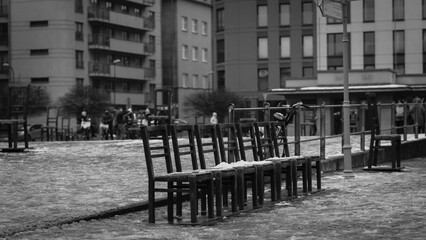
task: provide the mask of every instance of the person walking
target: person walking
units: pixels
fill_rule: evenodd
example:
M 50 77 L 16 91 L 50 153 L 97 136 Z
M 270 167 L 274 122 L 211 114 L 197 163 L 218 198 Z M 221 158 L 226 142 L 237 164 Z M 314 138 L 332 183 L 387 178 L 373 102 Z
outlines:
M 106 110 L 102 116 L 101 123 L 102 140 L 103 139 L 107 140 L 110 138 L 112 141 L 113 139 L 113 117 L 111 113 L 107 110 Z
M 218 124 L 217 114 L 218 113 L 214 112 L 213 111 L 212 116 L 210 119 L 210 123 L 213 124 Z
M 125 131 L 125 121 L 124 117 L 125 111 L 124 113 L 123 108 L 120 107 L 118 110 L 114 120 L 115 122 L 115 127 L 117 131 L 117 139 L 122 140 L 124 139 Z
M 412 116 L 414 120 L 414 123 L 417 123 L 418 129 L 418 133 L 424 133 L 425 131 L 425 109 L 423 105 L 423 100 L 418 97 L 415 97 L 413 101 L 414 104 L 413 105 L 410 111 L 410 113 Z

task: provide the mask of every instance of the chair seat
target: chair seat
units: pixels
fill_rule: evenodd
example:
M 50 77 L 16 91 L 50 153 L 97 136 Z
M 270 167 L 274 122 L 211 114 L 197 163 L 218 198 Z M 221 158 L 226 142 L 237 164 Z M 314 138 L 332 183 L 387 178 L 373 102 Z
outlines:
M 205 180 L 211 178 L 212 178 L 212 172 L 207 170 L 194 170 L 196 171 L 176 172 L 160 175 L 155 176 L 154 179 L 156 181 L 188 181 L 189 178 L 194 177 L 195 177 L 200 180 Z
M 398 134 L 386 134 L 382 135 L 382 134 L 380 135 L 375 135 L 374 139 L 375 138 L 377 140 L 396 140 L 401 139 L 401 136 Z

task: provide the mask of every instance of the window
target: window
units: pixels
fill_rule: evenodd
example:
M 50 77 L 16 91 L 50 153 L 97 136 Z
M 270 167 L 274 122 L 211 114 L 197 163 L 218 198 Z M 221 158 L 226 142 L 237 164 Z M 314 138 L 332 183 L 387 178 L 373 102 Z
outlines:
M 30 21 L 30 27 L 44 27 L 48 26 L 48 21 L 46 20 L 42 20 L 44 21 Z
M 42 84 L 47 83 L 49 82 L 49 78 L 47 77 L 38 77 L 36 78 L 31 78 L 31 83 L 34 84 Z
M 363 21 L 366 22 L 372 22 L 374 21 L 375 13 L 374 15 L 375 7 L 374 9 L 375 4 L 373 3 L 376 1 L 368 0 L 363 0 Z
M 77 50 L 76 53 L 76 68 L 80 68 L 80 69 L 84 68 L 83 53 L 83 51 L 81 51 Z
M 9 44 L 9 28 L 7 23 L 0 23 L 0 45 L 3 46 L 8 46 Z
M 183 45 L 182 48 L 182 59 L 188 59 L 188 46 L 187 45 Z
M 83 86 L 84 80 L 84 78 L 76 78 L 76 85 L 81 86 Z
M 194 61 L 198 61 L 198 47 L 192 47 L 192 60 Z
M 193 74 L 192 77 L 192 86 L 193 88 L 197 88 L 198 86 L 198 75 L 197 74 Z
M 216 13 L 218 14 L 216 14 L 217 18 L 216 21 L 217 31 L 223 31 L 224 29 L 224 9 L 222 8 L 223 9 L 218 9 Z
M 426 0 L 422 0 L 422 18 L 425 19 L 426 19 Z
M 198 20 L 194 19 L 192 19 L 192 33 L 196 33 L 194 34 L 198 33 Z
M 305 66 L 302 68 L 303 72 L 303 77 L 308 78 L 313 77 L 313 67 L 311 66 Z
M 393 0 L 393 20 L 395 21 L 399 21 L 404 20 L 404 0 Z
M 280 26 L 289 26 L 290 24 L 290 5 L 288 4 L 280 4 Z
M 83 23 L 77 22 L 76 23 L 76 40 L 81 41 L 83 41 Z
M 258 58 L 261 59 L 267 59 L 268 57 L 268 39 L 266 38 L 260 37 L 262 38 L 258 38 Z
M 423 32 L 423 40 L 422 38 L 423 42 L 423 73 L 426 73 L 426 29 L 424 29 Z
M 268 69 L 258 69 L 258 91 L 267 91 L 269 87 L 268 84 Z
M 204 89 L 208 89 L 209 87 L 209 79 L 207 75 L 203 75 L 202 78 L 202 88 Z
M 207 35 L 207 23 L 208 22 L 202 21 L 201 29 L 202 33 L 202 35 Z
M 30 55 L 34 56 L 37 55 L 48 55 L 49 53 L 48 49 L 34 49 L 30 50 Z
M 220 90 L 225 90 L 226 87 L 225 82 L 225 71 L 223 70 L 217 72 L 217 89 Z M 214 87 L 215 86 L 212 86 L 212 90 Z
M 183 31 L 187 31 L 188 29 L 188 18 L 184 16 L 183 16 L 181 20 L 181 30 Z
M 106 1 L 106 3 L 105 4 L 107 9 L 112 9 L 113 7 L 112 2 L 110 1 Z
M 393 45 L 394 57 L 393 55 L 394 61 L 394 70 L 395 70 L 397 74 L 404 74 L 405 72 L 405 41 L 404 30 L 398 30 L 393 32 Z
M 187 73 L 183 73 L 182 76 L 182 86 L 183 88 L 187 88 L 188 86 L 188 75 Z
M 225 60 L 225 44 L 224 40 L 218 40 L 217 43 L 217 63 L 223 63 Z
M 260 5 L 258 6 L 257 7 L 257 13 L 258 27 L 267 27 L 268 22 L 267 21 L 267 16 L 268 18 L 267 11 L 267 5 Z
M 125 5 L 121 5 L 121 12 L 126 13 L 130 12 L 129 11 L 127 6 Z
M 305 25 L 312 25 L 313 23 L 313 6 L 312 2 L 304 2 L 302 5 L 302 24 Z
M 334 33 L 330 34 L 327 34 L 327 54 L 328 70 L 339 70 L 343 68 L 343 52 L 342 33 Z
M 286 80 L 291 77 L 291 72 L 290 67 L 282 67 L 280 70 L 280 88 L 285 88 L 286 86 Z
M 75 12 L 79 13 L 83 13 L 83 3 L 82 1 L 84 0 L 75 0 Z
M 364 32 L 364 69 L 375 69 L 375 32 Z
M 290 58 L 290 37 L 281 37 L 280 42 L 281 55 L 279 56 L 282 58 Z
M 303 57 L 313 57 L 313 36 L 303 36 Z
M 207 62 L 207 60 L 208 54 L 207 56 L 208 52 L 208 49 L 204 48 L 202 50 L 202 62 Z

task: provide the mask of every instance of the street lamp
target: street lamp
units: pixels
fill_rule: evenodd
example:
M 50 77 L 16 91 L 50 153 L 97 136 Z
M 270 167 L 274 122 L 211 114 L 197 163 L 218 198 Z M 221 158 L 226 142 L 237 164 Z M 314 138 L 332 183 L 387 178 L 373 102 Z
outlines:
M 115 88 L 116 74 L 116 64 L 121 62 L 121 60 L 119 59 L 115 59 L 114 61 L 113 59 L 114 71 L 114 76 L 112 88 L 113 88 L 113 101 L 115 107 L 116 104 L 116 92 Z
M 15 73 L 13 68 L 9 63 L 5 62 L 4 64 L 3 62 L 3 66 L 9 69 L 11 73 L 11 85 L 14 85 Z

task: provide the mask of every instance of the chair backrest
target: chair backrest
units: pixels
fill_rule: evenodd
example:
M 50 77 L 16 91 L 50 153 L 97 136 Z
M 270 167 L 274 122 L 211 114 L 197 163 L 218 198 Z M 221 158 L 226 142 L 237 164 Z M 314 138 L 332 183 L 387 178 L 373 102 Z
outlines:
M 191 161 L 192 166 L 192 170 L 196 170 L 199 169 L 199 165 L 197 161 L 196 150 L 194 135 L 194 129 L 193 125 L 170 125 L 174 156 L 176 169 L 177 172 L 183 172 L 182 164 L 183 160 L 186 160 L 186 156 L 189 156 Z M 188 167 L 185 163 L 185 167 Z
M 274 147 L 271 128 L 271 122 L 267 121 L 268 122 L 258 122 L 254 123 L 255 134 L 257 143 L 257 149 L 260 160 L 263 160 L 271 157 L 278 156 Z
M 240 161 L 239 150 L 238 142 L 236 134 L 236 125 L 232 123 L 225 123 L 221 124 L 217 124 L 216 126 L 217 130 L 218 141 L 221 158 L 222 162 L 233 163 L 231 162 L 236 162 Z
M 368 92 L 370 93 L 366 93 L 366 96 L 369 115 L 370 119 L 369 120 L 372 124 L 371 134 L 372 136 L 376 135 L 380 135 L 380 121 L 378 111 L 376 94 L 374 93 Z
M 194 125 L 195 132 L 195 136 L 197 144 L 198 154 L 200 161 L 201 168 L 204 169 L 207 167 L 213 167 L 221 163 L 220 152 L 218 144 L 218 141 L 216 125 Z M 202 137 L 206 135 L 210 136 L 205 138 Z M 213 161 L 212 159 L 213 156 Z
M 250 158 L 254 161 L 259 161 L 256 136 L 253 123 L 251 122 L 247 122 L 245 123 L 238 123 L 236 128 L 237 132 L 237 136 L 239 147 L 240 152 L 241 160 L 249 161 Z
M 286 129 L 287 130 L 285 122 L 281 121 L 273 121 L 275 122 L 271 122 L 271 131 L 274 148 L 275 154 L 275 156 L 284 157 L 290 157 L 290 153 L 288 143 L 287 133 Z
M 171 155 L 171 150 L 169 142 L 169 137 L 167 127 L 166 125 L 160 125 L 156 126 L 145 126 L 141 128 L 141 136 L 142 138 L 145 157 L 148 175 L 149 180 L 153 180 L 154 176 L 154 167 L 156 172 L 164 172 L 160 170 L 165 167 L 166 171 L 165 172 L 170 173 L 174 172 L 172 160 Z M 161 160 L 166 162 L 153 162 L 155 161 L 159 161 Z
M 54 127 L 58 127 L 59 111 L 59 107 L 55 106 L 49 106 L 48 108 L 47 106 L 47 111 L 46 126 Z
M 71 121 L 70 117 L 66 116 L 64 116 L 63 118 L 62 116 L 61 123 L 61 128 L 64 129 L 69 129 L 70 127 L 70 121 Z
M 15 118 L 18 119 L 22 118 L 26 121 L 27 120 L 28 108 L 29 93 L 30 89 L 30 85 L 28 85 L 23 87 L 21 86 L 15 86 L 9 87 L 8 108 L 8 110 L 7 115 L 9 119 Z

